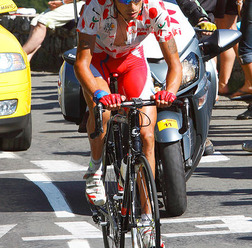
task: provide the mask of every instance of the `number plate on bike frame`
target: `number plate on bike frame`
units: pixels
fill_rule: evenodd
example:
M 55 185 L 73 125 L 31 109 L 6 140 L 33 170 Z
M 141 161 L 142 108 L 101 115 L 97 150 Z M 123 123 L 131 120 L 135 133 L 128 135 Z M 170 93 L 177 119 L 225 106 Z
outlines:
M 158 130 L 161 131 L 168 128 L 173 128 L 178 129 L 178 124 L 176 120 L 172 119 L 164 119 L 162 120 L 158 122 L 157 121 Z

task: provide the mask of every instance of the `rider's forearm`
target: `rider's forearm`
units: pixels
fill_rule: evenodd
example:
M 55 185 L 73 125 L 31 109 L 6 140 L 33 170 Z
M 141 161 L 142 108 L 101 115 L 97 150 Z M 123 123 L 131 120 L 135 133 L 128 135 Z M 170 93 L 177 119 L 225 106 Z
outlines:
M 176 95 L 177 92 L 180 86 L 182 79 L 182 67 L 180 63 L 181 62 L 177 63 L 172 63 L 173 65 L 171 66 L 170 64 L 166 79 L 166 91 L 170 92 Z
M 180 62 L 176 44 L 174 38 L 173 38 L 166 42 L 160 43 L 160 47 L 164 56 L 164 58 L 168 66 L 168 70 L 166 80 L 166 90 L 176 95 L 177 92 L 180 86 L 182 79 L 182 66 Z

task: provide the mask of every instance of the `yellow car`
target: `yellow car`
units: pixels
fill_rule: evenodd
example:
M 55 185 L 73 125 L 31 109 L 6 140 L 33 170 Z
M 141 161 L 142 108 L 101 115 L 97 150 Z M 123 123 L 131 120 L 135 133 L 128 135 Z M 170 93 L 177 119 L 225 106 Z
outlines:
M 31 112 L 31 77 L 29 61 L 27 60 L 27 56 L 17 39 L 8 31 L 4 27 L 0 25 L 0 150 L 7 151 L 14 151 L 27 150 L 31 144 L 32 131 Z M 5 0 L 1 0 L 0 7 L 0 13 L 12 11 L 17 8 L 13 1 Z

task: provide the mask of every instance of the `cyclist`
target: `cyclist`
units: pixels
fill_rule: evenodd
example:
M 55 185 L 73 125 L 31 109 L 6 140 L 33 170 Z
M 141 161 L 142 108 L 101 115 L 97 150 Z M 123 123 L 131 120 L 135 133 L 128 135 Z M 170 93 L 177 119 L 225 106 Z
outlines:
M 144 99 L 156 99 L 156 105 L 159 107 L 165 107 L 170 106 L 175 99 L 182 79 L 182 68 L 174 39 L 174 35 L 178 33 L 172 25 L 169 14 L 161 0 L 87 0 L 81 12 L 77 29 L 79 33 L 76 61 L 74 67 L 76 75 L 82 87 L 85 98 L 89 109 L 92 110 L 96 103 L 101 102 L 106 106 L 107 110 L 114 110 L 119 108 L 122 101 L 136 97 L 140 97 Z M 105 111 L 103 115 L 104 127 L 105 132 L 101 135 L 93 140 L 89 138 L 91 149 L 91 159 L 88 170 L 84 176 L 86 180 L 86 195 L 89 201 L 95 205 L 103 205 L 106 201 L 104 186 L 101 180 L 102 168 L 102 154 L 104 137 L 106 130 L 106 123 L 109 119 L 109 111 Z M 150 72 L 141 43 L 152 31 L 154 33 L 159 44 L 165 60 L 169 68 L 166 78 L 166 89 L 155 94 Z M 143 151 L 147 158 L 154 174 L 155 169 L 154 140 L 154 129 L 157 114 L 155 106 L 143 107 L 142 111 L 151 119 L 151 124 L 141 128 L 141 136 L 143 143 Z M 111 94 L 109 88 L 108 83 L 109 74 L 113 72 L 118 74 L 118 94 Z M 91 111 L 87 123 L 87 131 L 89 135 L 93 132 L 95 125 L 93 111 Z M 147 118 L 143 116 L 142 124 L 148 124 Z

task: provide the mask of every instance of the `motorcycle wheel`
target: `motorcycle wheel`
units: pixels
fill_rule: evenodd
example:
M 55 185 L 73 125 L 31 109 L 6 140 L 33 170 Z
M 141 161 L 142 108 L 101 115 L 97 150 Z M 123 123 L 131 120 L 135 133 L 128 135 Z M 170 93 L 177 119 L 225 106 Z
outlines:
M 181 145 L 179 141 L 172 143 L 157 143 L 159 157 L 158 162 L 159 180 L 165 207 L 168 215 L 173 217 L 182 215 L 185 211 L 187 207 L 186 184 L 184 166 L 182 154 L 182 150 Z

